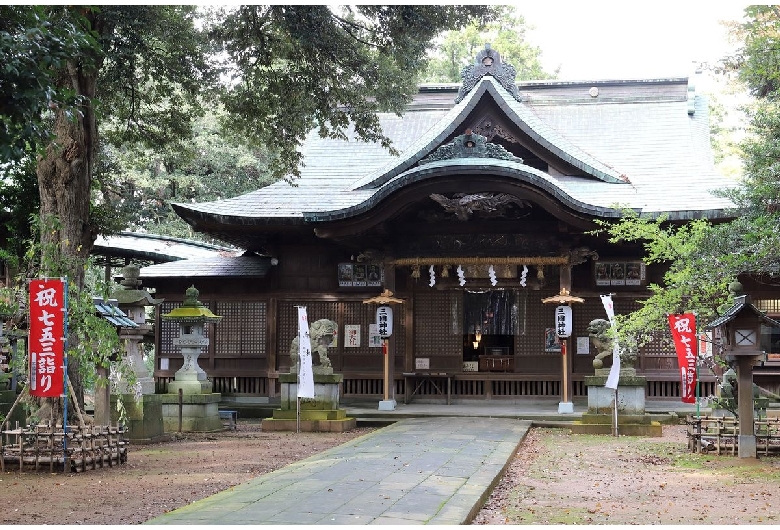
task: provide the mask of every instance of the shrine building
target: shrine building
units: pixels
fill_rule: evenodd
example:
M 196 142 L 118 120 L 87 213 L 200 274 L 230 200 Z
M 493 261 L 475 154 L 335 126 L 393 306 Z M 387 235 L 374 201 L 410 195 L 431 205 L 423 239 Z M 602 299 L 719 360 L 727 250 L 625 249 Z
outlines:
M 448 374 L 452 400 L 482 400 L 488 409 L 492 400 L 585 397 L 584 377 L 593 374 L 594 349 L 586 330 L 591 320 L 607 318 L 599 295 L 611 293 L 617 315 L 637 310 L 651 283 L 661 283 L 664 267 L 644 264 L 641 244 L 610 244 L 605 236 L 594 234 L 599 220 L 616 221 L 626 207 L 646 217 L 667 216 L 671 224 L 697 219 L 726 220 L 730 203 L 710 192 L 734 184 L 715 172 L 709 134 L 708 103 L 688 78 L 516 82 L 514 68 L 502 62 L 499 52 L 486 47 L 464 73 L 462 84 L 422 85 L 404 115 L 380 114 L 381 126 L 400 154 L 395 156 L 378 144 L 322 138 L 314 130 L 303 145 L 304 161 L 294 185 L 281 181 L 242 196 L 213 202 L 172 205 L 193 230 L 243 249 L 241 255 L 186 259 L 141 268 L 141 280 L 165 301 L 157 312 L 155 377 L 162 392 L 183 360 L 173 341 L 177 330 L 159 318 L 179 305 L 191 284 L 200 291 L 199 300 L 224 319 L 207 330 L 213 339 L 199 362 L 222 395 L 269 401 L 279 395 L 278 374 L 290 371 L 290 345 L 297 333 L 297 306 L 306 306 L 309 322 L 330 318 L 339 328 L 328 354 L 335 372 L 343 375 L 342 399 L 380 399 L 384 394 L 383 345 L 375 326 L 376 307 L 362 302 L 388 289 L 405 303 L 393 307 L 393 334 L 389 340 L 391 394 L 400 401 L 411 381 L 403 374 Z M 647 377 L 647 399 L 679 399 L 679 375 L 674 347 L 655 340 L 638 352 L 637 373 Z M 555 306 L 541 302 L 564 289 L 585 301 L 572 307 L 573 330 L 564 358 L 554 328 Z M 742 280 L 757 305 L 777 316 L 780 297 L 768 287 Z M 441 400 L 437 386 L 428 382 L 416 389 L 415 399 Z M 715 393 L 714 376 L 702 373 L 702 396 Z M 766 339 L 780 339 L 771 329 Z

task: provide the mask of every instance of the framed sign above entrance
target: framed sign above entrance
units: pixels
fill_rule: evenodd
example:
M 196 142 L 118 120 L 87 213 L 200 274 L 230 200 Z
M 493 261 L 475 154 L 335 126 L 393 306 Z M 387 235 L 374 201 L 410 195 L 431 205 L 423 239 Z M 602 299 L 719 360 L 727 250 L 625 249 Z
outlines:
M 358 263 L 347 262 L 338 264 L 338 283 L 339 287 L 380 287 L 384 282 L 384 274 L 383 267 L 379 264 L 371 263 L 367 264 L 363 263 Z
M 638 286 L 645 285 L 647 281 L 646 268 L 645 262 L 637 261 L 594 261 L 594 276 L 596 286 Z

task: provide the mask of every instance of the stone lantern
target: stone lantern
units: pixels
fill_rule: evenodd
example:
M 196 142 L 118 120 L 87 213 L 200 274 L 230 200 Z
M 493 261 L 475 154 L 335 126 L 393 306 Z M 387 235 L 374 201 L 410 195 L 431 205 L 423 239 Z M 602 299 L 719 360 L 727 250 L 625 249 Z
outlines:
M 162 316 L 163 320 L 179 323 L 179 336 L 173 340 L 173 344 L 180 347 L 183 358 L 183 366 L 175 372 L 175 380 L 168 384 L 168 391 L 163 400 L 163 420 L 166 432 L 176 431 L 180 425 L 182 431 L 189 432 L 221 430 L 222 424 L 219 418 L 218 405 L 222 394 L 212 392 L 212 383 L 197 362 L 202 350 L 209 345 L 209 340 L 204 333 L 205 324 L 219 322 L 222 317 L 214 315 L 208 308 L 198 301 L 199 291 L 192 286 L 186 290 L 184 301 L 181 306 Z
M 115 290 L 114 297 L 119 307 L 138 327 L 137 328 L 120 328 L 120 339 L 124 342 L 126 354 L 132 366 L 143 395 L 155 394 L 155 383 L 144 363 L 142 354 L 139 346 L 146 339 L 153 338 L 154 334 L 153 327 L 146 321 L 146 308 L 150 306 L 154 307 L 162 303 L 165 299 L 157 299 L 151 296 L 149 292 L 141 288 L 140 271 L 137 265 L 131 264 L 124 267 L 121 271 L 123 278 L 120 282 L 120 288 Z
M 719 333 L 723 356 L 729 364 L 736 367 L 737 391 L 737 399 L 739 423 L 738 457 L 743 458 L 753 458 L 757 457 L 754 423 L 753 385 L 752 368 L 763 354 L 760 343 L 762 323 L 772 326 L 780 326 L 780 322 L 771 319 L 751 303 L 749 294 L 734 297 L 734 305 L 721 316 L 709 324 L 705 329 L 715 330 Z

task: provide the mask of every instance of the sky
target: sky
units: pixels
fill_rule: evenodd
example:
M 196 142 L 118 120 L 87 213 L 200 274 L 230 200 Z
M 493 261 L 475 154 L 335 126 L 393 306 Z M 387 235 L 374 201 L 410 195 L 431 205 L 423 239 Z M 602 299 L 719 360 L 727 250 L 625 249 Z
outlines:
M 690 76 L 693 72 L 693 62 L 716 61 L 735 47 L 728 42 L 726 29 L 719 24 L 719 20 L 741 21 L 747 2 L 714 0 L 709 2 L 680 0 L 676 2 L 662 1 L 651 2 L 582 0 L 567 2 L 551 0 L 544 2 L 523 0 L 515 3 L 517 10 L 534 29 L 528 32 L 526 40 L 542 49 L 541 59 L 546 71 L 552 72 L 560 65 L 559 80 L 572 80 L 618 79 Z

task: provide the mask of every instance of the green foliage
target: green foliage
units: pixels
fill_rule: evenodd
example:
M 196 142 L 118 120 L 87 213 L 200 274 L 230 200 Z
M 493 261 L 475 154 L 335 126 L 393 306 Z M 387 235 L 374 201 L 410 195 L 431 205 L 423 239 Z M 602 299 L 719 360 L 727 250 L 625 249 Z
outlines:
M 47 6 L 0 5 L 0 120 L 0 161 L 17 161 L 29 156 L 31 150 L 47 142 L 51 133 L 46 117 L 52 109 L 62 109 L 71 114 L 78 99 L 73 91 L 59 85 L 58 80 L 59 73 L 69 59 L 94 46 L 95 42 L 91 33 L 82 30 L 83 14 L 75 9 L 72 17 L 55 21 L 51 19 Z
M 780 95 L 780 8 L 776 5 L 750 5 L 745 10 L 745 22 L 734 26 L 732 32 L 733 36 L 741 40 L 743 45 L 736 54 L 725 61 L 725 65 L 727 69 L 738 71 L 738 77 L 746 84 L 753 95 L 761 99 L 777 100 Z
M 777 277 L 780 273 L 780 142 L 780 9 L 776 6 L 750 6 L 745 11 L 747 21 L 734 27 L 735 35 L 743 39 L 744 45 L 736 55 L 723 61 L 726 69 L 738 70 L 739 77 L 759 99 L 746 111 L 750 122 L 750 135 L 741 145 L 744 164 L 744 177 L 737 187 L 722 190 L 718 193 L 734 201 L 733 220 L 717 224 L 695 221 L 682 225 L 673 225 L 662 220 L 646 220 L 629 213 L 617 224 L 604 224 L 613 242 L 644 240 L 648 263 L 666 263 L 669 268 L 662 285 L 649 285 L 652 296 L 644 302 L 640 310 L 623 319 L 624 332 L 641 335 L 644 328 L 664 329 L 663 317 L 666 313 L 692 311 L 697 313 L 699 323 L 705 323 L 722 313 L 728 303 L 728 285 L 737 278 L 749 276 L 760 283 L 778 285 Z
M 98 75 L 98 113 L 102 139 L 110 145 L 121 145 L 127 142 L 140 144 L 152 148 L 182 149 L 192 134 L 192 119 L 203 115 L 205 105 L 209 104 L 209 96 L 217 80 L 217 73 L 207 56 L 209 49 L 205 34 L 197 28 L 197 6 L 145 5 L 113 5 L 101 7 L 100 20 L 105 27 L 100 43 L 104 60 Z
M 16 268 L 29 247 L 29 241 L 38 235 L 32 231 L 31 218 L 38 213 L 40 203 L 34 157 L 28 156 L 18 161 L 0 169 L 0 237 L 4 238 L 4 247 L 0 249 L 0 260 L 6 261 L 12 268 Z
M 640 345 L 646 344 L 659 332 L 665 333 L 668 329 L 667 314 L 672 313 L 695 312 L 698 325 L 705 324 L 719 314 L 728 300 L 728 285 L 734 279 L 723 266 L 723 260 L 729 256 L 711 255 L 708 251 L 718 230 L 705 220 L 698 220 L 682 225 L 669 224 L 665 217 L 652 219 L 642 218 L 632 211 L 626 209 L 621 220 L 615 223 L 603 222 L 599 223 L 609 236 L 609 242 L 617 244 L 623 242 L 641 242 L 646 253 L 644 260 L 646 264 L 660 264 L 668 267 L 663 277 L 663 284 L 649 284 L 650 297 L 640 302 L 642 308 L 628 315 L 616 315 L 619 335 L 624 342 L 635 340 Z
M 472 64 L 477 53 L 483 49 L 486 43 L 499 52 L 504 63 L 509 63 L 517 70 L 517 80 L 542 79 L 552 79 L 557 75 L 557 71 L 552 74 L 545 72 L 540 61 L 541 49 L 526 42 L 527 25 L 524 18 L 516 13 L 516 9 L 509 6 L 501 6 L 499 16 L 482 26 L 476 20 L 461 30 L 453 30 L 445 32 L 441 41 L 436 47 L 422 79 L 425 82 L 443 82 L 460 83 L 461 73 L 465 66 Z
M 422 5 L 366 6 L 346 6 L 337 11 L 327 6 L 298 5 L 240 6 L 232 11 L 215 14 L 211 35 L 226 57 L 225 74 L 231 81 L 221 99 L 228 113 L 227 128 L 250 138 L 254 145 L 280 146 L 284 155 L 273 159 L 270 165 L 271 173 L 277 177 L 296 176 L 302 156 L 298 150 L 308 132 L 316 127 L 323 137 L 346 138 L 351 126 L 361 141 L 375 141 L 392 150 L 390 140 L 382 133 L 376 112 L 402 112 L 417 88 L 416 74 L 424 70 L 427 50 L 432 40 L 440 31 L 462 27 L 475 16 L 484 18 L 494 10 L 484 6 L 426 6 Z
M 169 206 L 170 202 L 199 202 L 223 199 L 254 191 L 273 182 L 267 169 L 271 156 L 266 148 L 250 148 L 236 139 L 223 135 L 219 129 L 217 111 L 211 111 L 194 122 L 194 138 L 184 150 L 152 150 L 136 144 L 125 144 L 120 148 L 107 146 L 102 153 L 101 163 L 95 172 L 99 195 L 92 214 L 107 217 L 102 224 L 115 223 L 118 231 L 127 229 L 152 232 L 156 234 L 193 239 L 204 239 L 178 217 Z

